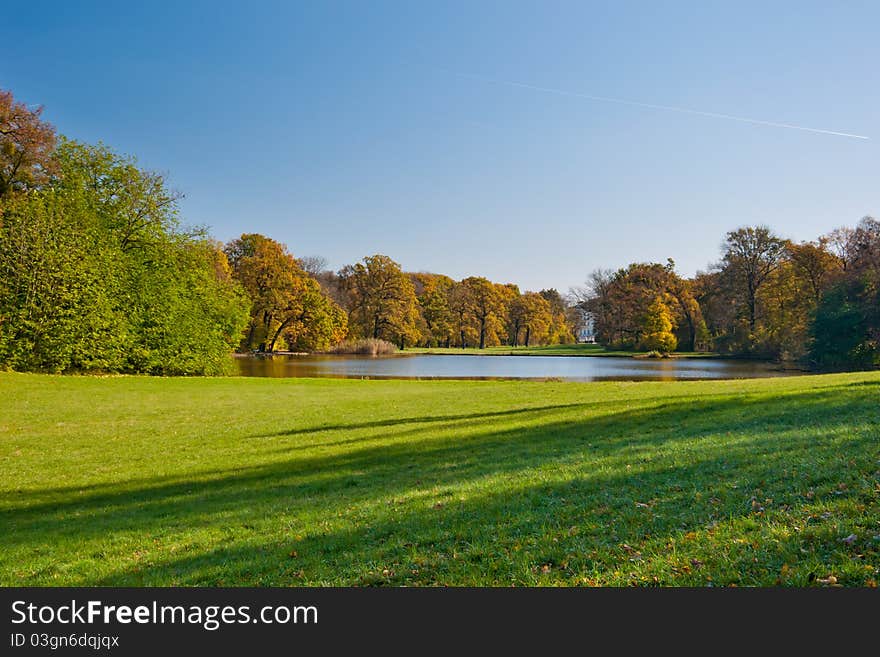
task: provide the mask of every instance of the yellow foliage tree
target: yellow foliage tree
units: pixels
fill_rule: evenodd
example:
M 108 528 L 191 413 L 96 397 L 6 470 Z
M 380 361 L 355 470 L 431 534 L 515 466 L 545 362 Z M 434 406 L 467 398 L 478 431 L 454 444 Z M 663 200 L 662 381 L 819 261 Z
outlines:
M 640 343 L 641 348 L 648 350 L 655 350 L 665 354 L 674 351 L 677 346 L 677 339 L 674 334 L 673 314 L 661 296 L 657 296 L 648 308 L 643 321 Z

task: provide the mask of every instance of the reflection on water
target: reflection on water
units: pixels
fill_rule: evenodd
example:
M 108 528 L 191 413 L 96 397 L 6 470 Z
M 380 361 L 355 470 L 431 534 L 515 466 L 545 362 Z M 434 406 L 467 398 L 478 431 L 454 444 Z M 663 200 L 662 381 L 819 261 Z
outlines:
M 501 356 L 405 354 L 385 357 L 351 356 L 268 356 L 262 357 L 242 356 L 235 359 L 239 374 L 245 376 L 278 377 L 383 378 L 408 379 L 542 379 L 555 378 L 574 381 L 622 380 L 640 380 L 723 379 L 783 376 L 792 373 L 779 370 L 776 365 L 761 362 L 704 358 L 643 359 L 610 357 L 520 356 Z

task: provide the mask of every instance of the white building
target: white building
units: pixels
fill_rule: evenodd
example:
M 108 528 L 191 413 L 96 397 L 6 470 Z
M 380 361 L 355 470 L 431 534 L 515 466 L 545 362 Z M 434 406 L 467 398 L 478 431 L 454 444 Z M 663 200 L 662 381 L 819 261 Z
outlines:
M 595 343 L 596 341 L 595 323 L 593 314 L 590 311 L 580 310 L 580 317 L 576 329 L 576 338 L 579 343 Z

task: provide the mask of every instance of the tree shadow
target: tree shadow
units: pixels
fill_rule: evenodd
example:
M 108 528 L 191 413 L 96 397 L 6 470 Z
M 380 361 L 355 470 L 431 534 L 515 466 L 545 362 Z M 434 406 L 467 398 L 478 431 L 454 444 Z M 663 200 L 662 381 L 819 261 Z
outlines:
M 132 563 L 109 573 L 79 575 L 76 583 L 89 585 L 196 584 L 408 583 L 426 585 L 450 583 L 540 583 L 544 565 L 568 583 L 629 564 L 632 550 L 659 554 L 666 543 L 691 532 L 703 532 L 710 523 L 754 517 L 754 501 L 773 498 L 773 503 L 804 513 L 840 482 L 840 459 L 877 459 L 876 398 L 867 390 L 840 387 L 766 398 L 675 400 L 648 407 L 607 409 L 605 413 L 586 418 L 576 413 L 581 404 L 514 409 L 509 412 L 437 417 L 403 424 L 443 423 L 441 432 L 429 425 L 423 439 L 412 438 L 421 428 L 406 427 L 406 440 L 351 449 L 342 453 L 302 455 L 226 471 L 207 471 L 181 479 L 143 479 L 88 490 L 64 502 L 40 501 L 0 512 L 7 554 L 45 550 L 47 537 L 70 540 L 96 555 L 113 552 L 112 537 L 126 537 L 146 552 L 154 547 L 156 533 L 184 538 L 192 529 L 206 528 L 213 543 L 182 555 L 154 553 L 147 565 Z M 341 426 L 344 431 L 386 428 L 396 438 L 400 422 Z M 861 494 L 863 485 L 854 480 L 849 494 Z M 820 492 L 809 501 L 802 494 L 810 488 Z M 749 577 L 752 569 L 740 559 L 739 568 Z M 516 426 L 502 426 L 505 418 L 516 418 Z M 216 531 L 229 531 L 224 545 Z M 16 571 L 4 558 L 3 572 Z M 315 508 L 328 520 L 316 521 Z M 852 476 L 865 478 L 857 467 Z

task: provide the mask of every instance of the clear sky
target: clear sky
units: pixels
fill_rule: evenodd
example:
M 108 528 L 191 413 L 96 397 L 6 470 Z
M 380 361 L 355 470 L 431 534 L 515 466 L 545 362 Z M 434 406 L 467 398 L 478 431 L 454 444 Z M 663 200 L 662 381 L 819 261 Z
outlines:
M 806 240 L 868 214 L 880 215 L 880 38 L 880 2 L 539 2 L 105 3 L 32 1 L 4 13 L 0 28 L 5 47 L 0 82 L 21 100 L 46 105 L 45 116 L 65 135 L 135 155 L 143 166 L 165 172 L 185 197 L 182 208 L 186 223 L 207 225 L 223 241 L 245 232 L 260 232 L 286 243 L 295 255 L 323 255 L 334 269 L 380 251 L 410 270 L 437 271 L 453 276 L 482 275 L 529 289 L 580 285 L 591 270 L 672 257 L 687 276 L 717 260 L 723 232 L 744 224 L 765 223 L 791 239 Z M 860 139 L 601 100 L 597 96 L 869 136 Z

